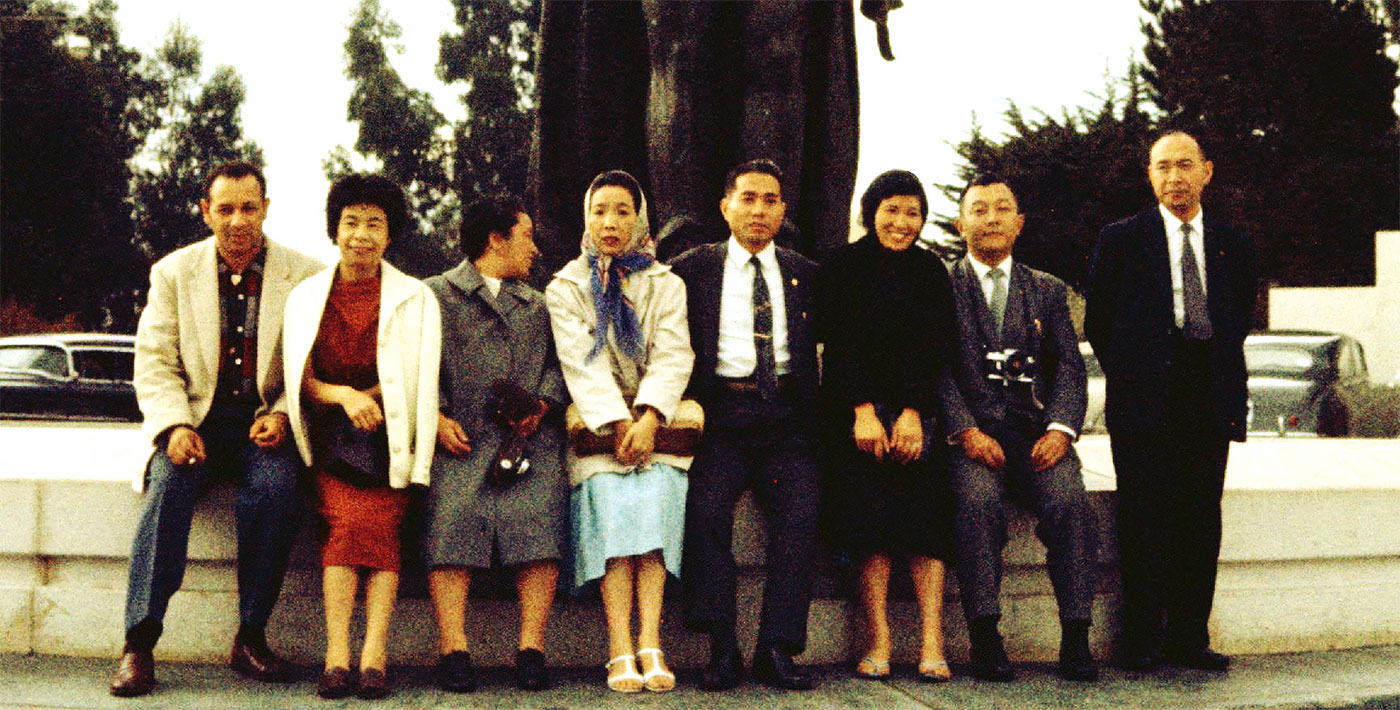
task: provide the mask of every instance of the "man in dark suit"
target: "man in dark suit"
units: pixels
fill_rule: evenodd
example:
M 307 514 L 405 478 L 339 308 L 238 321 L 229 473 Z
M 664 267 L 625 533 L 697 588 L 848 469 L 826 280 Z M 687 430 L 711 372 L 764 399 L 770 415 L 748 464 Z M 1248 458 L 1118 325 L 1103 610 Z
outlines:
M 720 209 L 732 232 L 728 241 L 691 248 L 671 265 L 686 283 L 691 342 L 696 357 L 688 391 L 706 410 L 707 425 L 690 474 L 683 561 L 687 626 L 711 635 L 711 658 L 700 683 L 708 691 L 738 686 L 743 664 L 736 640 L 736 569 L 732 548 L 735 505 L 744 490 L 753 490 L 768 523 L 767 578 L 753 666 L 755 679 L 787 690 L 813 688 L 812 678 L 791 659 L 805 648 L 818 508 L 818 477 L 812 432 L 818 382 L 816 351 L 809 312 L 816 265 L 799 254 L 772 244 L 785 214 L 778 166 L 767 159 L 743 163 L 728 173 Z
M 1173 131 L 1162 136 L 1151 148 L 1148 175 L 1159 203 L 1155 208 L 1103 228 L 1095 248 L 1088 280 L 1085 329 L 1107 377 L 1107 419 L 1117 480 L 1118 526 L 1124 621 L 1120 655 L 1123 667 L 1147 672 L 1164 660 L 1176 666 L 1225 671 L 1229 658 L 1210 650 L 1207 624 L 1211 611 L 1221 535 L 1221 499 L 1230 440 L 1244 441 L 1247 393 L 1243 341 L 1251 326 L 1257 287 L 1252 245 L 1244 233 L 1201 210 L 1201 195 L 1214 170 L 1193 136 Z
M 973 674 L 982 680 L 1009 681 L 1014 675 L 997 627 L 1000 617 L 999 597 L 1006 529 L 1002 500 L 1009 489 L 1038 517 L 1037 534 L 1046 547 L 1050 578 L 1058 601 L 1062 630 L 1059 669 L 1065 679 L 1095 681 L 1098 673 L 1087 642 L 1097 571 L 1097 524 L 1083 484 L 1080 462 L 1072 446 L 1086 414 L 1087 376 L 1068 308 L 1066 285 L 1056 277 L 1012 261 L 1011 252 L 1025 219 L 1009 186 L 996 177 L 975 178 L 964 192 L 956 225 L 968 245 L 968 253 L 951 268 L 959 331 L 959 353 L 941 389 L 952 453 L 952 477 L 957 506 L 955 525 L 960 593 L 969 626 Z

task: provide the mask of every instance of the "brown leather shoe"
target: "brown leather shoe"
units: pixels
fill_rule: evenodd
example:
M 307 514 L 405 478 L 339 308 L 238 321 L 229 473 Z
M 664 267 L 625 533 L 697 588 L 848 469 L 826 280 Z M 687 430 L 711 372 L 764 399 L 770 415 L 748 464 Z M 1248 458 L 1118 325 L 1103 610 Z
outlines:
M 256 644 L 235 640 L 231 653 L 229 665 L 236 671 L 246 677 L 263 682 L 289 682 L 293 676 L 293 666 L 275 654 L 264 644 Z
M 374 668 L 365 668 L 360 671 L 359 685 L 357 694 L 359 698 L 375 700 L 387 697 L 391 691 L 387 678 L 385 670 Z
M 145 695 L 151 692 L 155 683 L 153 654 L 149 651 L 136 651 L 125 647 L 109 689 L 111 694 L 118 697 L 136 697 Z

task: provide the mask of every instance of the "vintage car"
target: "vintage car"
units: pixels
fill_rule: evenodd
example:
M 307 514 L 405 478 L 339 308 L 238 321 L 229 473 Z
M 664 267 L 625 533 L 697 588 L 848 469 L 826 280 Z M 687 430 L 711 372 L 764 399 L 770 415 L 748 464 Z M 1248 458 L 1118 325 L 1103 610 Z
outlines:
M 68 333 L 2 337 L 0 341 L 0 415 L 13 418 L 48 418 L 141 421 L 132 381 L 134 357 L 134 336 Z
M 1362 347 L 1353 337 L 1338 333 L 1296 330 L 1258 331 L 1246 337 L 1244 346 L 1249 388 L 1249 435 L 1287 435 L 1350 436 L 1358 431 L 1362 412 L 1374 396 Z
M 1089 343 L 1085 341 L 1078 344 L 1086 367 L 1087 378 L 1087 410 L 1081 433 L 1086 434 L 1100 434 L 1107 433 L 1105 418 L 1106 382 L 1103 370 Z

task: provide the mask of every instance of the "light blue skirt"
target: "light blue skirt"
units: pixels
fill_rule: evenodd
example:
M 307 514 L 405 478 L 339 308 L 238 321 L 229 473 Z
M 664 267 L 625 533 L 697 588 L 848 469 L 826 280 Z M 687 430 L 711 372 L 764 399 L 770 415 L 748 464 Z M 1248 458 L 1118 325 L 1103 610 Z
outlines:
M 653 463 L 639 472 L 595 474 L 571 490 L 571 529 L 574 564 L 575 588 L 604 576 L 607 559 L 640 555 L 658 549 L 662 551 L 665 569 L 672 575 L 679 578 L 684 530 L 684 516 L 688 479 L 684 472 L 667 464 Z

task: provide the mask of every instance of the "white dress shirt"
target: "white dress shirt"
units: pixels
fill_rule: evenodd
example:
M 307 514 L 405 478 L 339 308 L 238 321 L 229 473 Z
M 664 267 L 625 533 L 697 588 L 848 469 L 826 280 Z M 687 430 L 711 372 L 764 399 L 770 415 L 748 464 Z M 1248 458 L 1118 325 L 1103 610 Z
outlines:
M 992 268 L 1001 268 L 1009 299 L 1009 280 L 1013 262 L 1012 257 L 1008 255 L 1000 264 L 988 266 L 969 254 L 969 261 L 982 289 L 985 302 L 990 306 L 992 297 L 994 283 L 989 274 Z
M 732 378 L 743 378 L 753 375 L 757 362 L 757 355 L 754 343 L 753 292 L 753 268 L 749 261 L 753 255 L 732 234 L 728 242 L 723 274 L 718 335 L 716 376 Z M 768 288 L 773 317 L 772 322 L 773 347 L 777 375 L 788 373 L 790 357 L 788 346 L 784 287 L 774 245 L 770 242 L 757 255 Z
M 502 279 L 488 276 L 484 274 L 480 275 L 489 292 L 493 298 L 499 297 L 499 293 L 502 285 Z
M 1013 261 L 1009 255 L 997 265 L 986 265 L 969 253 L 969 262 L 981 286 L 985 301 L 990 309 L 994 282 L 989 276 L 992 268 L 1000 268 L 1003 274 L 1004 283 L 1007 290 L 1007 306 L 1010 301 L 1010 293 L 1009 284 Z M 1068 435 L 1072 441 L 1078 438 L 1078 433 L 1074 428 L 1059 422 L 1052 422 L 1047 425 L 1047 430 L 1058 430 Z
M 1159 209 L 1164 219 L 1172 284 L 1174 319 L 1177 328 L 1184 328 L 1185 310 L 1183 294 L 1183 281 L 1180 263 L 1183 250 L 1183 242 L 1181 228 L 1183 222 L 1169 210 L 1159 204 Z M 1191 242 L 1196 259 L 1203 295 L 1208 293 L 1205 269 L 1205 253 L 1203 241 L 1203 209 L 1198 209 L 1196 214 L 1189 223 L 1191 227 Z

